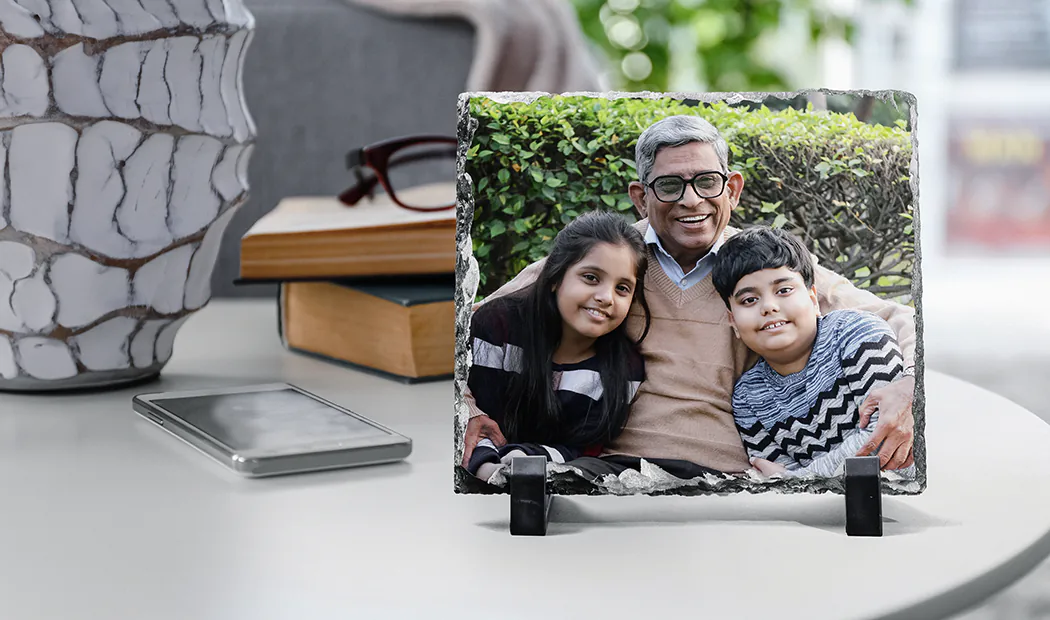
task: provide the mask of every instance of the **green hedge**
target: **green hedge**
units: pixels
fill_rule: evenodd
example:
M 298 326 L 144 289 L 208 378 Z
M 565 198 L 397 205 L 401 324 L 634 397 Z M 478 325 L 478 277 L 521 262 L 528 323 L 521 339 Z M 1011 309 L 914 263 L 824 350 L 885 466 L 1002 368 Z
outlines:
M 601 207 L 621 211 L 635 220 L 637 216 L 627 194 L 628 183 L 637 179 L 633 150 L 640 133 L 658 119 L 675 114 L 697 114 L 717 127 L 730 145 L 730 167 L 745 176 L 744 194 L 730 221 L 735 226 L 766 224 L 785 228 L 802 236 L 823 264 L 878 294 L 909 302 L 911 264 L 913 259 L 912 204 L 909 176 L 912 143 L 903 120 L 894 127 L 865 124 L 846 114 L 789 109 L 774 111 L 718 103 L 693 106 L 671 99 L 556 97 L 542 97 L 530 103 L 499 103 L 486 98 L 471 98 L 468 109 L 478 124 L 467 154 L 466 169 L 474 184 L 473 250 L 481 268 L 479 295 L 486 295 L 530 263 L 546 255 L 556 231 L 581 212 Z

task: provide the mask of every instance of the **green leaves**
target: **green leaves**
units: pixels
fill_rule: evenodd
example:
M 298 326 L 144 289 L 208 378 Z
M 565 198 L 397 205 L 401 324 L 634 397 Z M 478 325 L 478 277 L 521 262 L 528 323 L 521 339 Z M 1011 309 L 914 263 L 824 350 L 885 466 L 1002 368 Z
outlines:
M 789 43 L 807 45 L 835 39 L 853 40 L 855 29 L 852 19 L 839 16 L 837 12 L 811 0 L 780 2 L 773 0 L 738 2 L 727 0 L 642 0 L 636 3 L 595 0 L 572 0 L 580 26 L 590 42 L 604 53 L 611 69 L 614 90 L 641 91 L 675 91 L 670 68 L 675 60 L 689 58 L 694 73 L 678 77 L 698 82 L 700 91 L 789 91 L 797 87 L 777 69 L 778 59 L 767 51 L 770 36 L 783 30 L 787 16 L 802 32 Z
M 731 217 L 731 225 L 763 223 L 793 231 L 819 231 L 806 241 L 824 265 L 854 279 L 859 268 L 857 247 L 886 243 L 907 260 L 911 258 L 912 222 L 879 211 L 892 208 L 908 219 L 913 201 L 909 181 L 912 142 L 903 127 L 864 124 L 849 114 L 808 110 L 734 107 L 720 102 L 693 107 L 672 99 L 619 99 L 549 96 L 526 102 L 499 103 L 486 98 L 471 98 L 468 109 L 480 123 L 467 153 L 466 171 L 474 182 L 474 224 L 470 235 L 484 275 L 479 293 L 489 293 L 534 260 L 547 254 L 556 232 L 581 213 L 596 209 L 616 210 L 633 222 L 639 217 L 628 195 L 629 184 L 638 179 L 634 148 L 641 132 L 655 121 L 676 114 L 700 115 L 718 127 L 730 146 L 730 168 L 744 174 L 745 185 L 741 200 Z M 893 285 L 895 291 L 907 286 L 907 277 Z M 891 228 L 895 235 L 882 235 Z

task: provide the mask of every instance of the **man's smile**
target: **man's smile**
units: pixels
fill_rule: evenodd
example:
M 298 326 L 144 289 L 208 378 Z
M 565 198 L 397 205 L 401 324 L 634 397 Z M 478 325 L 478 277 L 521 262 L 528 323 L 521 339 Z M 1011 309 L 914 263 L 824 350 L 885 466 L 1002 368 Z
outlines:
M 688 227 L 693 227 L 698 226 L 709 219 L 712 214 L 708 213 L 706 214 L 693 215 L 676 218 L 676 221 Z

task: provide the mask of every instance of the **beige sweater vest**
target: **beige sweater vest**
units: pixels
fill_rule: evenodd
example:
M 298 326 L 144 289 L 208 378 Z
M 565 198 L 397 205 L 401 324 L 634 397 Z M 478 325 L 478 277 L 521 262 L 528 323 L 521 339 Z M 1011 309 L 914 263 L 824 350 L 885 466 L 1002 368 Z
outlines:
M 605 454 L 686 460 L 725 472 L 741 472 L 749 467 L 747 455 L 735 425 L 731 405 L 734 382 L 756 358 L 733 333 L 728 321 L 726 307 L 714 287 L 710 275 L 684 292 L 664 273 L 650 247 L 644 291 L 651 314 L 651 329 L 641 345 L 646 363 L 646 380 L 641 384 L 626 427 L 616 441 L 606 447 Z M 644 320 L 640 306 L 635 304 L 629 317 L 631 334 L 640 335 Z

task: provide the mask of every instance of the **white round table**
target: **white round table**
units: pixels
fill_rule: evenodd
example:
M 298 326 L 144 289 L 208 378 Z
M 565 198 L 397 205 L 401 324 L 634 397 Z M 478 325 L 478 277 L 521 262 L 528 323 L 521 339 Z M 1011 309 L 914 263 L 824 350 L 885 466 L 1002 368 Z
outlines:
M 884 497 L 884 538 L 846 537 L 843 496 L 738 495 L 725 497 L 562 497 L 555 502 L 547 537 L 512 537 L 509 533 L 509 496 L 456 495 L 453 491 L 453 393 L 450 381 L 410 386 L 285 352 L 277 340 L 275 306 L 271 301 L 215 301 L 185 324 L 176 341 L 174 357 L 158 383 L 123 390 L 63 396 L 0 394 L 0 495 L 3 505 L 0 550 L 0 617 L 13 619 L 308 620 L 363 618 L 681 618 L 945 618 L 1008 585 L 1050 554 L 1050 426 L 1003 398 L 937 373 L 927 373 L 929 488 L 921 497 Z M 261 480 L 242 479 L 132 413 L 129 400 L 136 393 L 277 381 L 294 383 L 413 437 L 414 452 L 405 463 Z

